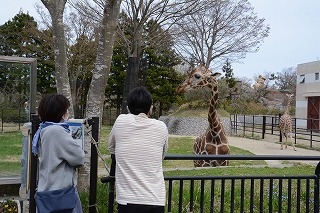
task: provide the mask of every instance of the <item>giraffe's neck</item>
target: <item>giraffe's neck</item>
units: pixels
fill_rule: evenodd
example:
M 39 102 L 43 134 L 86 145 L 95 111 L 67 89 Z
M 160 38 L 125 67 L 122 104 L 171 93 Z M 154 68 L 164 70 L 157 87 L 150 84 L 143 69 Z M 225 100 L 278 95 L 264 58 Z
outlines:
M 220 124 L 216 107 L 217 102 L 218 98 L 218 90 L 217 86 L 213 86 L 211 89 L 211 97 L 209 110 L 208 115 L 208 121 L 211 133 L 217 133 L 220 129 Z
M 291 99 L 292 98 L 288 97 L 288 101 L 285 113 L 283 114 L 289 114 L 290 109 L 290 105 Z

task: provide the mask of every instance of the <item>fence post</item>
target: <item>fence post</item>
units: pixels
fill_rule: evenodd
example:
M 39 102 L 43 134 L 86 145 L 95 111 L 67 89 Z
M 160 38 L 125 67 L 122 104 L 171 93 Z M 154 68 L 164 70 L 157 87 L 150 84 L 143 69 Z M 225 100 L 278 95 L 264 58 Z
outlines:
M 295 128 L 294 127 L 295 131 L 295 144 L 297 144 L 297 121 L 296 123 L 297 118 L 294 118 L 294 122 Z
M 255 126 L 255 117 L 253 114 L 252 119 L 252 138 L 254 138 L 254 134 L 255 128 L 254 130 Z
M 108 213 L 113 213 L 114 205 L 114 196 L 115 178 L 115 170 L 116 162 L 115 155 L 113 154 L 111 154 L 112 163 L 111 164 L 109 180 L 110 182 L 109 186 L 108 201 Z
M 236 135 L 237 135 L 238 121 L 238 115 L 236 114 L 234 114 L 234 126 Z
M 231 113 L 229 117 L 230 121 L 230 129 L 231 127 L 230 131 L 231 135 L 233 132 L 233 127 L 232 116 L 233 116 Z
M 29 203 L 29 213 L 36 213 L 36 206 L 34 197 L 36 189 L 37 183 L 37 176 L 38 160 L 38 156 L 34 155 L 31 151 L 29 157 L 30 161 L 31 161 L 29 179 L 30 185 L 29 183 L 30 188 Z M 40 120 L 38 116 L 39 115 L 31 114 L 31 118 L 32 126 L 31 128 L 32 136 L 31 138 L 32 140 L 36 132 L 39 127 Z M 32 149 L 32 143 L 33 142 L 29 143 L 29 150 L 33 150 Z
M 311 127 L 310 132 L 310 148 L 312 148 L 313 144 L 312 145 L 313 137 L 313 130 Z
M 96 207 L 97 187 L 97 176 L 98 160 L 97 149 L 94 143 L 91 143 L 91 150 L 90 169 L 90 182 L 89 201 L 89 213 L 95 213 L 96 211 Z M 95 141 L 98 142 L 99 128 L 99 117 L 92 117 L 88 122 L 92 127 L 92 136 Z
M 246 124 L 245 115 L 243 115 L 243 136 L 245 136 L 245 126 Z
M 281 115 L 279 112 L 279 121 L 278 125 L 279 129 L 279 141 L 282 142 L 282 135 L 279 123 L 280 123 L 280 119 Z
M 1 112 L 1 123 L 2 131 L 4 131 L 4 112 L 2 111 L 4 111 L 2 107 Z
M 317 165 L 315 172 L 315 174 L 317 178 L 315 179 L 314 188 L 314 212 L 319 212 L 319 192 L 320 194 L 319 189 L 319 183 L 320 167 L 320 161 Z
M 266 138 L 265 137 L 266 127 L 266 116 L 263 116 L 263 120 L 262 133 L 262 139 Z
M 19 111 L 18 116 L 18 129 L 20 132 L 20 123 L 21 119 L 20 121 L 21 117 L 21 108 L 19 105 L 19 108 L 18 113 Z
M 271 116 L 271 135 L 273 135 L 274 127 L 274 116 Z

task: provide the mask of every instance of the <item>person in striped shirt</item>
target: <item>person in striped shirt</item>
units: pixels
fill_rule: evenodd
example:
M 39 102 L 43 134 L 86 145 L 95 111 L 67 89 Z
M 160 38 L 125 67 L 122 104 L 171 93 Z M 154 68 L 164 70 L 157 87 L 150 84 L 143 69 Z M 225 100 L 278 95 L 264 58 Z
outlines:
M 166 196 L 165 186 L 162 165 L 162 161 L 168 149 L 168 130 L 166 125 L 161 121 L 150 118 L 152 111 L 152 95 L 143 87 L 138 87 L 129 92 L 127 99 L 128 109 L 129 114 L 122 114 L 117 117 L 109 136 L 109 147 L 110 153 L 115 155 L 116 163 L 116 170 L 115 174 L 116 184 L 116 198 L 118 205 L 118 213 L 163 213 L 165 208 Z

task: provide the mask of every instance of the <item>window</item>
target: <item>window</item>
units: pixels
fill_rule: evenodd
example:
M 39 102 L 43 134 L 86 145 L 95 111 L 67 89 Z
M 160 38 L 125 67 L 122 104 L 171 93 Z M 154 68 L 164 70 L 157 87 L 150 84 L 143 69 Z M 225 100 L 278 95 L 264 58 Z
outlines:
M 300 84 L 305 83 L 305 75 L 303 74 L 304 75 L 300 75 L 299 78 L 299 82 Z
M 315 73 L 315 80 L 319 80 L 319 73 Z

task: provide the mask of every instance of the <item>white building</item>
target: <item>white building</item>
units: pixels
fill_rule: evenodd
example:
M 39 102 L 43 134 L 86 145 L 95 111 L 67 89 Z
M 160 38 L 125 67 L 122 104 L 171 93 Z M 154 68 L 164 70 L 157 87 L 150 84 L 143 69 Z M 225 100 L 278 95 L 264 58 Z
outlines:
M 320 81 L 319 77 L 320 69 L 320 61 L 316 61 L 307 63 L 298 64 L 297 69 L 297 76 L 296 99 L 296 113 L 295 118 L 301 118 L 303 119 L 297 119 L 297 126 L 310 129 L 315 129 L 319 130 L 320 103 Z

